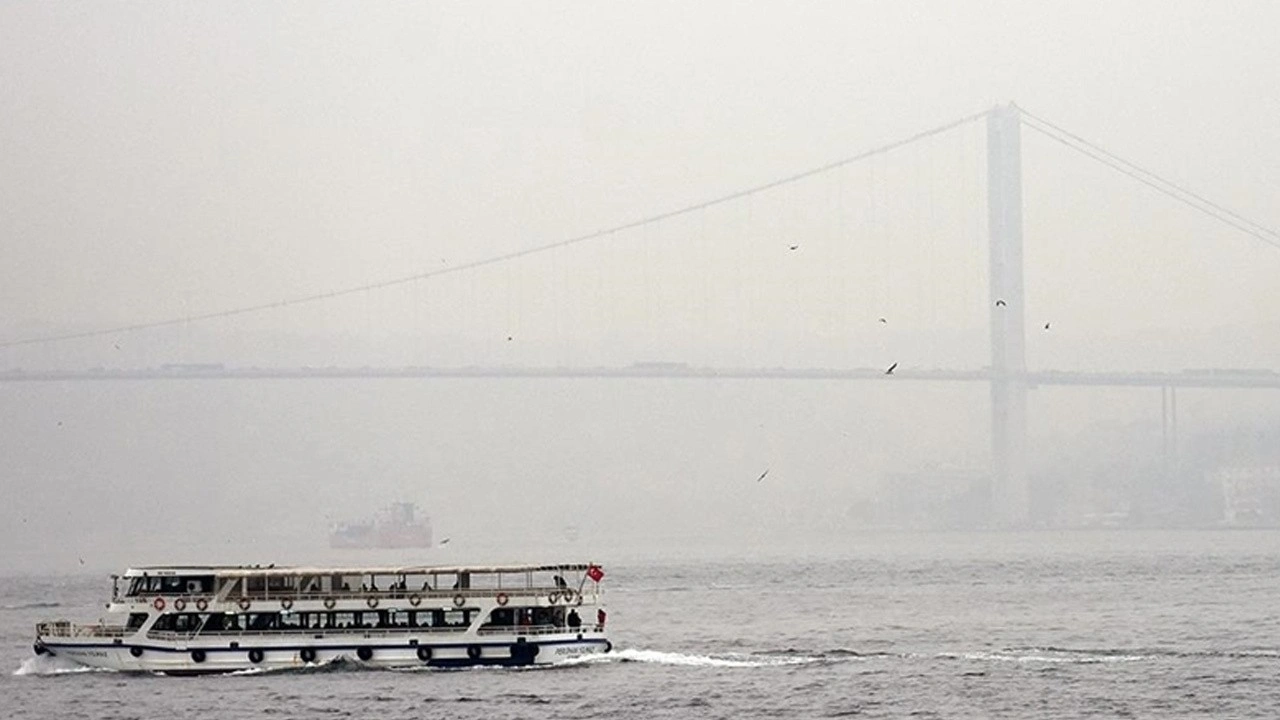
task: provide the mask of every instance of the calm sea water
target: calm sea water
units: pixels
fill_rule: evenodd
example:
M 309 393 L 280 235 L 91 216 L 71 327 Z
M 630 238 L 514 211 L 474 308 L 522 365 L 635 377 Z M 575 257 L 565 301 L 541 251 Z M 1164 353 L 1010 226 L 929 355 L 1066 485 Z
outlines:
M 104 577 L 9 577 L 0 591 L 0 659 L 9 669 L 0 679 L 5 716 L 53 718 L 271 717 L 286 718 L 516 718 L 541 717 L 684 718 L 890 717 L 999 718 L 1170 717 L 1275 718 L 1280 709 L 1280 532 L 1140 532 L 912 535 L 851 538 L 802 553 L 773 553 L 769 558 L 639 559 L 607 564 L 614 654 L 578 665 L 537 670 L 377 671 L 342 665 L 315 670 L 194 678 L 175 678 L 78 671 L 30 654 L 32 626 L 41 617 L 95 618 L 108 586 Z

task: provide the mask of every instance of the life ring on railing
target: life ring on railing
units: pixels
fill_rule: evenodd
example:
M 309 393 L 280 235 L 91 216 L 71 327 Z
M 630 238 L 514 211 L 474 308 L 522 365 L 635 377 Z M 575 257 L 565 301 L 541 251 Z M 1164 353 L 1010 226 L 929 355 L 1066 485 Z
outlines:
M 496 596 L 496 601 L 499 606 L 505 606 L 508 604 L 509 598 L 507 594 L 503 592 L 499 592 Z
M 286 610 L 290 610 L 293 606 L 294 603 L 292 599 L 288 598 L 281 599 L 281 605 L 282 609 Z
M 413 594 L 408 597 L 409 602 L 412 606 L 417 607 L 421 602 L 421 597 L 417 594 Z
M 207 599 L 202 598 L 196 599 L 196 606 L 197 610 L 202 612 L 208 609 L 208 604 Z
M 325 608 L 329 609 L 333 609 L 336 604 L 336 600 L 331 597 L 327 597 L 324 601 Z
M 462 594 L 457 594 L 453 599 L 453 604 L 457 607 L 461 607 L 465 604 L 466 600 Z
M 367 599 L 366 603 L 369 608 L 375 608 L 378 606 L 379 602 L 378 598 L 371 597 Z
M 481 649 L 479 645 L 473 645 L 468 646 L 466 651 L 469 658 L 473 660 L 478 660 L 481 656 Z
M 251 601 L 247 598 L 241 598 L 238 602 L 238 607 L 243 611 L 247 611 L 251 606 Z
M 558 603 L 560 598 L 560 593 L 557 591 L 552 591 L 547 597 L 549 603 L 553 605 Z
M 174 607 L 176 611 L 181 612 L 186 609 L 186 602 L 183 598 L 179 598 L 174 601 Z
M 572 604 L 576 595 L 577 598 L 577 604 L 581 605 L 581 595 L 570 588 L 565 588 L 560 591 L 564 602 L 567 605 Z
M 163 612 L 166 606 L 166 603 L 163 597 L 156 597 L 152 603 L 152 607 L 158 612 Z

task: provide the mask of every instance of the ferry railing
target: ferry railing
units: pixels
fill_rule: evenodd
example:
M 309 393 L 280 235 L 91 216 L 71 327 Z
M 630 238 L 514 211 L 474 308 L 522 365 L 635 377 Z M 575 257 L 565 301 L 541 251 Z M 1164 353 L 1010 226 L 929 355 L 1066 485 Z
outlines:
M 126 633 L 126 629 L 122 626 L 117 626 L 102 624 L 79 624 L 66 621 L 37 622 L 36 631 L 38 636 L 51 637 L 123 637 Z
M 489 625 L 478 627 L 478 634 L 483 635 L 513 634 L 522 635 L 539 635 L 560 634 L 576 632 L 588 633 L 602 630 L 602 628 L 594 625 L 575 628 L 564 625 L 544 624 L 540 625 Z
M 342 628 L 283 628 L 248 630 L 225 629 L 215 630 L 204 629 L 196 631 L 183 632 L 173 631 L 148 631 L 147 638 L 174 641 L 189 640 L 201 637 L 233 638 L 254 637 L 292 637 L 307 635 L 318 639 L 330 636 L 356 636 L 365 638 L 402 637 L 407 634 L 455 634 L 464 633 L 468 630 L 468 626 L 441 626 L 437 627 L 411 627 L 377 628 L 356 627 Z
M 572 602 L 581 594 L 584 602 L 598 602 L 600 595 L 599 588 L 588 586 L 581 590 L 547 585 L 517 588 L 402 589 L 341 589 L 329 591 L 267 590 L 233 591 L 222 598 L 226 602 L 266 602 L 322 600 L 330 598 L 343 599 L 377 600 L 380 604 L 396 601 L 407 601 L 416 596 L 421 602 L 454 601 L 461 596 L 465 602 L 477 599 L 491 599 L 500 594 L 506 595 L 509 601 L 528 597 L 555 598 L 553 604 L 565 604 L 566 598 Z M 191 609 L 201 598 L 208 603 L 216 602 L 216 593 L 153 593 L 123 597 L 121 601 L 142 604 L 151 604 L 158 598 L 163 598 L 168 606 L 180 599 Z
M 492 599 L 501 593 L 511 600 L 524 597 L 539 597 L 548 598 L 554 595 L 557 603 L 563 603 L 566 593 L 571 598 L 576 598 L 580 592 L 573 588 L 562 588 L 552 585 L 538 587 L 516 588 L 401 589 L 356 589 L 325 591 L 260 590 L 232 592 L 225 599 L 229 601 L 248 600 L 252 602 L 289 600 L 294 601 L 334 599 L 375 599 L 381 602 L 407 600 L 415 596 L 423 601 L 450 601 L 461 596 L 466 601 L 479 598 Z M 583 598 L 598 599 L 599 591 L 584 587 Z

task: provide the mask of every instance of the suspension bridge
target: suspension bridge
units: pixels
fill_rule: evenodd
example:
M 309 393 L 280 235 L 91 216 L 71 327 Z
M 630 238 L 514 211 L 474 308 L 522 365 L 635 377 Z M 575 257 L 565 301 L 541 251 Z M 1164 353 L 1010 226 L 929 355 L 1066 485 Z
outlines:
M 752 366 L 638 359 L 631 363 L 582 365 L 493 362 L 491 355 L 467 364 L 416 364 L 388 366 L 314 364 L 305 366 L 245 366 L 215 362 L 169 362 L 124 368 L 99 365 L 83 369 L 10 367 L 0 371 L 0 382 L 243 380 L 329 378 L 443 378 L 456 377 L 810 380 L 839 380 L 900 383 L 943 382 L 985 383 L 990 389 L 991 435 L 990 497 L 997 517 L 1015 526 L 1027 519 L 1027 392 L 1040 386 L 1160 387 L 1163 427 L 1177 434 L 1176 389 L 1183 388 L 1280 389 L 1280 374 L 1270 369 L 1201 368 L 1167 372 L 1030 370 L 1027 359 L 1027 296 L 1024 275 L 1023 130 L 1029 130 L 1258 243 L 1280 250 L 1280 234 L 1178 183 L 1170 181 L 1012 103 L 974 114 L 862 153 L 707 200 L 574 237 L 383 280 L 260 303 L 130 324 L 0 341 L 0 349 L 15 351 L 75 342 L 110 343 L 118 350 L 120 337 L 211 323 L 227 323 L 249 316 L 340 301 L 475 273 L 540 256 L 599 245 L 660 225 L 702 219 L 717 208 L 744 203 L 918 144 L 964 127 L 985 124 L 985 230 L 987 290 L 983 298 L 989 341 L 987 365 L 973 369 L 854 367 Z M 739 280 L 747 282 L 759 276 L 739 270 Z M 751 299 L 738 302 L 751 311 Z M 796 252 L 802 240 L 787 248 Z

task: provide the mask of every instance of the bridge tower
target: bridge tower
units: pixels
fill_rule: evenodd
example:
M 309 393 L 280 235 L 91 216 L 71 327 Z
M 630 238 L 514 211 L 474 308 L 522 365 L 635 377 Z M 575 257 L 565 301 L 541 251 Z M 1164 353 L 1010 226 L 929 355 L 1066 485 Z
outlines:
M 1018 526 L 1027 523 L 1029 505 L 1026 463 L 1026 416 L 1027 400 L 1024 310 L 1021 150 L 1019 109 L 1012 104 L 994 107 L 987 115 L 989 268 L 990 308 L 992 448 L 989 505 L 996 523 L 1007 526 Z

